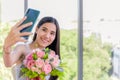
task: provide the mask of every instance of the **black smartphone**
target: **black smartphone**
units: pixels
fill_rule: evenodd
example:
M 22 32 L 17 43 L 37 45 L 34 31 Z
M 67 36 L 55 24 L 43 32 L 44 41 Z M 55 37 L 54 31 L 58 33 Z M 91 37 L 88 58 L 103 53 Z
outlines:
M 40 13 L 40 11 L 35 9 L 29 8 L 25 14 L 26 17 L 27 15 L 27 19 L 20 25 L 30 22 L 34 23 L 32 25 L 21 30 L 20 32 L 31 32 L 35 24 L 38 17 Z M 29 37 L 30 36 L 22 36 L 27 40 Z

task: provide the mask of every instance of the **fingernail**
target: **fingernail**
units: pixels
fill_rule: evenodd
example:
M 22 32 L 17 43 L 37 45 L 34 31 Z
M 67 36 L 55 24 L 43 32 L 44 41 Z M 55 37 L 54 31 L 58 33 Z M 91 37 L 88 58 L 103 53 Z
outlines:
M 31 36 L 33 33 L 30 33 Z
M 30 24 L 33 24 L 33 22 L 30 22 Z

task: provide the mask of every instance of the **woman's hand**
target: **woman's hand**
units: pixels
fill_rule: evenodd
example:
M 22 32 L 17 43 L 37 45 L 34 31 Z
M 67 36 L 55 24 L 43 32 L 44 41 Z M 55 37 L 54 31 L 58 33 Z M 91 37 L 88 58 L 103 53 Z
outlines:
M 16 51 L 17 54 L 12 54 L 11 49 L 12 51 L 12 46 L 18 42 L 21 41 L 19 42 L 24 42 L 28 41 L 23 38 L 20 37 L 30 35 L 33 33 L 29 32 L 21 32 L 23 33 L 20 32 L 23 28 L 28 27 L 33 24 L 31 23 L 33 22 L 31 22 L 21 25 L 26 18 L 25 16 L 24 18 L 23 18 L 17 23 L 13 26 L 5 39 L 3 49 L 3 57 L 5 66 L 8 67 L 12 66 L 14 63 L 18 62 L 20 57 L 22 54 L 22 50 L 20 49 L 23 49 L 19 47 Z
M 33 33 L 29 32 L 22 32 L 21 34 L 20 30 L 22 30 L 22 29 L 31 25 L 32 25 L 32 22 L 31 22 L 21 25 L 23 22 L 27 17 L 25 17 L 23 18 L 11 28 L 11 29 L 5 40 L 4 45 L 5 50 L 6 48 L 10 47 L 16 43 L 20 41 L 20 42 L 24 42 L 28 41 L 23 38 L 20 37 L 30 35 Z

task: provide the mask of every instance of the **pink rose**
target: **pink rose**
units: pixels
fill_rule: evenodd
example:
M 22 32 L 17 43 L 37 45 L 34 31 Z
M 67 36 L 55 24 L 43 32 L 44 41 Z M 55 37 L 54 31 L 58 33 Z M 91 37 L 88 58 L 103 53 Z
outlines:
M 33 55 L 32 57 L 33 53 L 30 54 L 29 53 L 26 57 L 27 60 L 33 60 Z
M 55 52 L 54 51 L 50 51 L 50 53 L 48 59 L 48 60 L 52 66 L 52 67 L 56 68 L 55 67 L 59 66 L 60 62 L 59 56 L 55 54 Z
M 50 64 L 49 63 L 45 63 L 42 69 L 45 73 L 46 74 L 50 73 L 52 70 L 52 68 Z
M 35 66 L 31 66 L 31 70 L 33 71 L 37 71 L 37 68 Z
M 49 55 L 50 57 L 54 57 L 56 55 L 54 51 L 52 50 L 51 50 Z
M 45 52 L 43 51 L 39 51 L 38 53 L 37 51 L 37 55 L 40 59 L 41 58 L 45 55 Z
M 53 59 L 56 55 L 54 51 L 51 50 L 49 56 L 48 55 L 48 60 L 50 63 L 52 59 L 53 62 Z
M 35 65 L 35 61 L 33 60 L 29 60 L 27 64 L 27 68 L 30 69 L 31 69 L 31 67 Z
M 32 53 L 28 54 L 25 58 L 23 62 L 25 66 L 26 64 L 27 66 L 27 64 L 29 60 L 33 60 L 33 56 L 31 55 L 34 53 Z
M 59 66 L 60 62 L 58 55 L 56 55 L 53 59 L 53 61 L 51 61 L 51 65 L 55 68 L 55 67 Z
M 32 68 L 31 66 L 31 70 L 37 72 L 39 75 L 41 73 L 41 69 L 37 67 L 33 66 Z
M 41 72 L 42 72 L 40 68 L 37 68 L 36 71 L 39 75 Z
M 41 68 L 42 68 L 43 64 L 44 66 L 44 61 L 40 58 L 38 58 L 35 63 L 36 67 Z

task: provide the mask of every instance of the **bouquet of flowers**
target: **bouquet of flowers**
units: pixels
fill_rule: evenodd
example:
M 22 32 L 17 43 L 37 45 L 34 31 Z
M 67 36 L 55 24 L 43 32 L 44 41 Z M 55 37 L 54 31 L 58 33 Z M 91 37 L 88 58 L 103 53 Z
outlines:
M 28 54 L 25 58 L 23 62 L 24 66 L 21 70 L 24 75 L 25 76 L 29 78 L 27 79 L 31 79 L 34 80 L 36 78 L 40 78 L 36 80 L 45 80 L 45 77 L 48 75 L 54 76 L 58 76 L 62 74 L 63 70 L 60 65 L 60 60 L 58 55 L 56 55 L 54 51 L 49 49 L 50 48 L 47 48 L 43 50 L 37 49 L 33 50 L 32 53 Z

